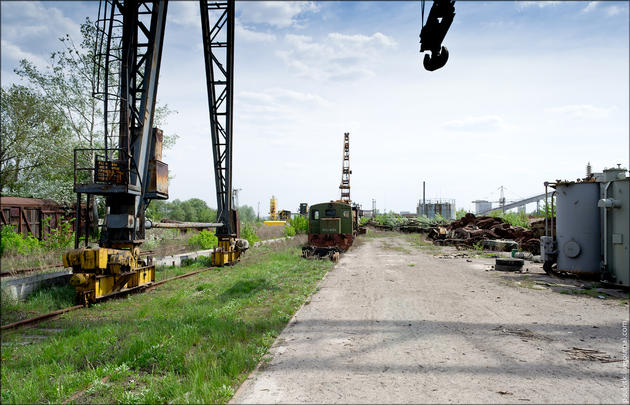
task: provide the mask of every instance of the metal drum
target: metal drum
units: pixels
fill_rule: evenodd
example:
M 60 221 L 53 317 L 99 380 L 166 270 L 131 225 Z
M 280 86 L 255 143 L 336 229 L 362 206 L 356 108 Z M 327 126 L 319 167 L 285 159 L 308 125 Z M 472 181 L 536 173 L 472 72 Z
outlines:
M 556 214 L 557 220 L 556 224 L 558 257 L 557 261 L 558 270 L 576 273 L 588 273 L 597 274 L 601 272 L 600 211 L 597 205 L 599 197 L 599 183 L 559 183 L 556 188 L 557 210 Z

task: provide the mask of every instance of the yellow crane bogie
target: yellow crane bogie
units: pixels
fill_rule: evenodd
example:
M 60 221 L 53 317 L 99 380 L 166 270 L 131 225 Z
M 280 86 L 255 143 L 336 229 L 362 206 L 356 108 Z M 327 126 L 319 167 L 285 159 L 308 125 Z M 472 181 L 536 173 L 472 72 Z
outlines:
M 65 267 L 72 267 L 73 274 L 69 281 L 75 288 L 80 300 L 84 302 L 93 302 L 108 295 L 155 282 L 155 265 L 145 265 L 139 258 L 139 248 L 135 248 L 126 250 L 105 248 L 85 248 L 72 250 L 63 255 L 63 262 Z

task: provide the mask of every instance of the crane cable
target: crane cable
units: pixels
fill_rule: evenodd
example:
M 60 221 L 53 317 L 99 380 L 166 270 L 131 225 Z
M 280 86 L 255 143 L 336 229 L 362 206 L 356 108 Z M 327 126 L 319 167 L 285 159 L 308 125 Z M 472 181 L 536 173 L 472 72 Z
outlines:
M 421 0 L 421 30 L 424 25 L 424 16 L 425 4 L 425 0 Z

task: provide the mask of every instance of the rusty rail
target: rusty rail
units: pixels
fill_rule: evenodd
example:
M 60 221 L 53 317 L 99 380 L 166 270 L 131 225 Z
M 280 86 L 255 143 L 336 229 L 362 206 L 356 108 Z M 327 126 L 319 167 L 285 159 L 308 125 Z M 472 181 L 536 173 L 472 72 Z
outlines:
M 32 318 L 27 319 L 1 326 L 0 330 L 4 330 L 11 329 L 26 325 L 38 323 L 42 321 L 70 311 L 72 311 L 83 307 L 83 305 L 74 305 L 76 306 L 69 307 L 55 311 Z
M 28 325 L 36 324 L 40 322 L 77 309 L 83 308 L 85 305 L 76 305 L 74 306 L 65 308 L 31 318 L 22 320 L 16 322 L 1 326 L 0 330 L 5 330 L 17 328 Z M 147 285 L 134 288 L 107 295 L 105 298 L 108 299 L 117 296 L 140 292 L 145 292 L 150 291 L 159 286 L 171 281 L 185 278 L 193 276 L 211 269 L 211 267 L 207 267 L 202 269 L 156 282 Z

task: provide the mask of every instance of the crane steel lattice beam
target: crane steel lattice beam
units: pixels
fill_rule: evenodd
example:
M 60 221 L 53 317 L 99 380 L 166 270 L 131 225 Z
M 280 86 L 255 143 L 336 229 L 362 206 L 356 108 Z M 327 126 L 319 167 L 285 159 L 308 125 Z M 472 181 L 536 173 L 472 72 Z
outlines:
M 345 202 L 350 203 L 350 174 L 353 172 L 350 170 L 349 159 L 349 133 L 344 133 L 344 146 L 343 150 L 342 173 L 342 178 L 341 183 L 339 187 L 341 191 L 341 201 Z
M 105 160 L 116 159 L 117 167 L 125 174 L 113 184 L 107 178 L 88 184 L 74 185 L 79 199 L 81 193 L 106 195 L 109 209 L 106 219 L 106 232 L 101 234 L 102 245 L 108 247 L 125 243 L 140 244 L 144 238 L 144 213 L 149 199 L 166 197 L 148 195 L 153 123 L 168 1 L 106 0 L 101 3 L 103 14 L 99 16 L 98 31 L 99 38 L 95 50 L 97 68 L 96 81 L 104 80 L 104 84 L 97 84 L 96 93 L 101 93 L 104 101 L 104 115 L 108 114 L 109 97 L 117 97 L 119 105 L 118 148 L 109 147 L 107 128 L 105 129 L 104 144 Z M 118 90 L 115 94 L 107 82 L 111 62 L 120 68 Z
M 227 236 L 232 235 L 236 236 L 238 227 L 232 205 L 232 144 L 233 134 L 232 129 L 233 105 L 234 47 L 234 27 L 235 9 L 233 0 L 208 2 L 207 0 L 200 0 L 201 19 L 208 98 L 217 200 L 217 220 L 223 223 L 223 227 L 218 229 L 217 235 Z

